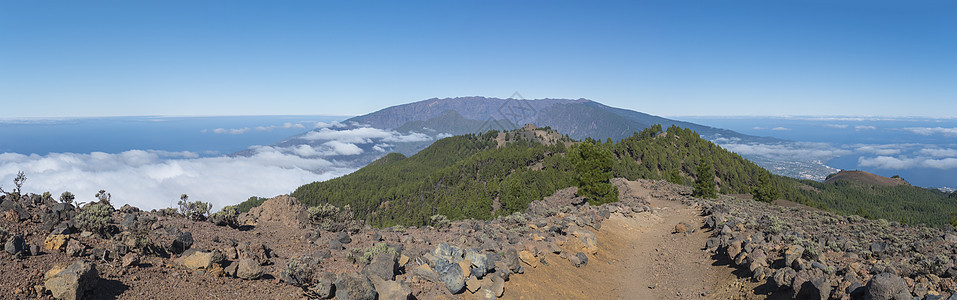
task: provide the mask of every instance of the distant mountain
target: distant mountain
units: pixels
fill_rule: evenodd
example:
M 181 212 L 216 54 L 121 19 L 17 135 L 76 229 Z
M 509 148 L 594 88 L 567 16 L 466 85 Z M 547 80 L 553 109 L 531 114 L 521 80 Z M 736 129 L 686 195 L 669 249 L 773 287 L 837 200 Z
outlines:
M 911 186 L 908 182 L 902 178 L 898 177 L 886 177 L 862 171 L 851 170 L 853 171 L 841 171 L 837 173 L 829 175 L 824 182 L 826 184 L 836 184 L 841 181 L 848 181 L 860 183 L 868 185 L 893 187 L 896 186 Z
M 482 132 L 493 129 L 502 131 L 516 129 L 528 123 L 541 127 L 547 126 L 565 134 L 574 139 L 579 140 L 589 137 L 602 140 L 608 138 L 615 140 L 624 139 L 654 124 L 659 124 L 665 127 L 676 126 L 690 129 L 700 134 L 703 138 L 711 140 L 719 137 L 736 138 L 746 141 L 763 142 L 780 141 L 772 138 L 750 136 L 728 130 L 664 118 L 635 111 L 607 106 L 597 102 L 585 99 L 549 99 L 529 100 L 476 97 L 436 98 L 390 107 L 368 114 L 352 118 L 346 121 L 369 125 L 376 128 L 395 129 L 404 132 L 439 132 L 453 135 Z
M 604 141 L 608 139 L 619 141 L 656 124 L 666 128 L 673 126 L 690 129 L 709 141 L 731 141 L 738 144 L 782 144 L 791 142 L 768 137 L 760 137 L 742 134 L 734 131 L 665 118 L 631 110 L 612 107 L 586 99 L 543 99 L 531 100 L 476 97 L 436 98 L 389 107 L 365 115 L 354 117 L 332 127 L 324 127 L 289 138 L 272 145 L 291 153 L 325 153 L 321 157 L 332 162 L 337 166 L 359 168 L 391 152 L 411 156 L 443 137 L 474 133 L 483 133 L 491 130 L 504 131 L 517 129 L 527 124 L 551 128 L 576 140 L 591 138 Z M 758 156 L 745 156 L 776 174 L 821 180 L 832 171 L 821 162 L 778 161 Z M 331 142 L 335 137 L 354 135 L 362 137 L 348 143 L 353 150 L 340 153 L 343 145 Z M 236 154 L 251 155 L 254 149 Z M 331 131 L 342 131 L 335 135 Z M 370 132 L 376 129 L 383 132 Z

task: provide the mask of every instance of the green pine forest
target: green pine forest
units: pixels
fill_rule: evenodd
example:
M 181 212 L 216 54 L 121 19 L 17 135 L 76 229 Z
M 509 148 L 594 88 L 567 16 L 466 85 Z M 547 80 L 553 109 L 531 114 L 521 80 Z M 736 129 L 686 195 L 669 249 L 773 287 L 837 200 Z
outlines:
M 487 219 L 524 211 L 529 203 L 550 195 L 563 188 L 579 185 L 582 195 L 595 204 L 617 200 L 617 191 L 607 183 L 608 178 L 621 177 L 629 179 L 660 179 L 690 186 L 708 178 L 699 178 L 698 172 L 704 170 L 712 175 L 718 194 L 754 194 L 756 200 L 784 199 L 824 210 L 907 223 L 920 223 L 938 226 L 957 222 L 957 195 L 911 186 L 888 187 L 867 185 L 846 181 L 829 184 L 774 175 L 753 163 L 702 138 L 693 131 L 672 126 L 665 131 L 660 125 L 654 125 L 618 142 L 588 139 L 577 143 L 564 136 L 559 140 L 546 142 L 521 129 L 501 133 L 496 131 L 444 138 L 411 157 L 392 153 L 351 174 L 323 182 L 314 182 L 300 187 L 291 194 L 309 206 L 330 203 L 337 206 L 350 205 L 355 217 L 377 227 L 400 225 L 426 225 L 432 215 L 441 214 L 453 220 L 467 218 Z M 699 168 L 700 164 L 709 162 L 712 168 Z M 556 133 L 549 128 L 532 129 Z M 506 142 L 500 144 L 503 134 Z

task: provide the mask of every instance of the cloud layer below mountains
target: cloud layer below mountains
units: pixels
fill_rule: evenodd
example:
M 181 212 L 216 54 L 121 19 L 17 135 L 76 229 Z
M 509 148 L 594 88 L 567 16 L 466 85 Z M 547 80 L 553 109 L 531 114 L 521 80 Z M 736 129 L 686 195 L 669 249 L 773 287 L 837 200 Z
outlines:
M 430 136 L 416 133 L 402 134 L 392 131 L 363 127 L 347 129 L 339 123 L 321 123 L 316 125 L 319 129 L 305 134 L 306 139 L 322 143 L 311 145 L 298 145 L 287 147 L 265 146 L 253 146 L 248 156 L 202 157 L 194 152 L 171 152 L 151 150 L 131 150 L 119 153 L 54 153 L 46 155 L 0 154 L 0 187 L 11 191 L 14 177 L 22 169 L 28 178 L 23 188 L 24 192 L 39 193 L 49 191 L 56 196 L 67 190 L 77 195 L 77 201 L 92 201 L 97 190 L 104 189 L 112 194 L 114 206 L 129 204 L 145 209 L 165 208 L 175 204 L 181 194 L 188 194 L 190 199 L 213 203 L 214 210 L 246 200 L 251 196 L 270 197 L 291 192 L 297 187 L 310 182 L 326 180 L 350 173 L 357 167 L 342 159 L 365 152 L 358 144 L 375 143 L 374 151 L 385 152 L 398 142 L 432 140 Z
M 12 178 L 17 171 L 24 170 L 28 178 L 23 188 L 25 192 L 37 192 L 49 191 L 55 195 L 67 190 L 77 195 L 77 201 L 91 201 L 97 190 L 104 189 L 112 194 L 114 205 L 118 206 L 128 203 L 146 210 L 173 206 L 181 193 L 189 194 L 191 199 L 213 203 L 214 210 L 246 200 L 250 196 L 270 197 L 288 193 L 300 185 L 315 181 L 325 180 L 349 173 L 352 169 L 337 167 L 330 162 L 319 158 L 305 158 L 272 150 L 258 150 L 257 154 L 247 157 L 170 158 L 157 151 L 132 150 L 115 154 L 96 152 L 87 154 L 57 153 L 43 156 L 6 153 L 0 155 L 0 182 L 6 191 L 12 188 Z

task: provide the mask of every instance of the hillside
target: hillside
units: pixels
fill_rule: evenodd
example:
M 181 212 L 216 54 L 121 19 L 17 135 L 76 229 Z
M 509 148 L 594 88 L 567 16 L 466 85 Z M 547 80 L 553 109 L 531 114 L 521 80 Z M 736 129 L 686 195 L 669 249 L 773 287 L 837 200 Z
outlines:
M 827 184 L 837 184 L 841 181 L 847 181 L 859 183 L 867 185 L 891 187 L 898 186 L 909 186 L 910 184 L 905 180 L 899 177 L 886 177 L 862 171 L 850 170 L 852 171 L 843 170 L 837 173 L 829 175 L 824 182 Z
M 377 226 L 427 224 L 432 215 L 441 214 L 453 219 L 473 218 L 486 219 L 524 210 L 530 202 L 575 184 L 579 175 L 566 155 L 574 145 L 569 138 L 563 137 L 563 143 L 547 143 L 533 132 L 562 136 L 549 128 L 525 128 L 506 132 L 493 131 L 480 135 L 470 134 L 442 139 L 409 158 L 399 154 L 391 154 L 351 174 L 324 182 L 315 182 L 297 188 L 293 195 L 312 207 L 326 202 L 338 206 L 350 205 L 356 218 Z M 604 148 L 613 155 L 612 176 L 633 180 L 640 179 L 667 180 L 689 186 L 698 176 L 696 168 L 702 160 L 711 162 L 718 191 L 723 194 L 747 194 L 753 192 L 762 174 L 767 175 L 768 171 L 736 154 L 703 139 L 694 131 L 673 126 L 663 131 L 661 126 L 655 125 L 618 142 L 588 139 L 584 141 Z M 832 212 L 939 226 L 950 223 L 952 215 L 957 213 L 957 198 L 942 192 L 907 185 L 891 186 L 877 186 L 845 180 L 836 180 L 826 183 L 768 175 L 768 190 L 774 198 L 787 200 Z
M 567 154 L 576 147 L 572 140 L 550 129 L 527 126 L 517 130 L 502 132 L 493 131 L 480 135 L 469 134 L 441 139 L 420 152 L 407 158 L 397 155 L 389 155 L 349 175 L 323 182 L 316 182 L 299 187 L 291 194 L 310 206 L 328 203 L 338 206 L 349 205 L 357 218 L 378 226 L 427 224 L 432 215 L 441 214 L 453 219 L 471 218 L 486 219 L 525 210 L 528 203 L 575 184 L 579 176 Z M 587 139 L 583 141 L 607 150 L 613 161 L 610 172 L 615 177 L 652 179 L 679 178 L 680 183 L 689 184 L 697 177 L 695 167 L 703 157 L 713 161 L 718 187 L 724 193 L 749 193 L 759 174 L 767 172 L 756 165 L 701 138 L 691 130 L 672 127 L 665 133 L 657 124 L 617 143 Z M 777 185 L 795 184 L 778 177 L 774 177 Z
M 292 195 L 311 207 L 326 202 L 338 206 L 349 205 L 357 218 L 379 226 L 388 226 L 397 224 L 414 225 L 426 224 L 432 215 L 441 214 L 453 219 L 475 218 L 488 219 L 496 215 L 505 215 L 524 210 L 529 202 L 540 199 L 572 184 L 573 172 L 568 162 L 560 157 L 567 151 L 566 144 L 570 139 L 546 129 L 526 128 L 508 132 L 493 131 L 480 135 L 461 135 L 442 139 L 407 159 L 397 154 L 388 155 L 349 175 L 323 182 L 316 182 L 299 187 Z M 534 134 L 540 131 L 545 134 Z

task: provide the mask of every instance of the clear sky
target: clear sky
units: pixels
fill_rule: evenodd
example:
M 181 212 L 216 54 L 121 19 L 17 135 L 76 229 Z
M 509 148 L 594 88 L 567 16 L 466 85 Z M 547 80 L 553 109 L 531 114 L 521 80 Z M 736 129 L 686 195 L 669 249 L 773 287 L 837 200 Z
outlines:
M 425 99 L 475 95 L 505 98 L 519 91 L 526 98 L 588 98 L 610 105 L 660 115 L 861 115 L 957 117 L 957 1 L 689 1 L 398 1 L 22 1 L 0 1 L 0 118 L 81 116 L 164 115 L 363 114 L 389 106 Z

